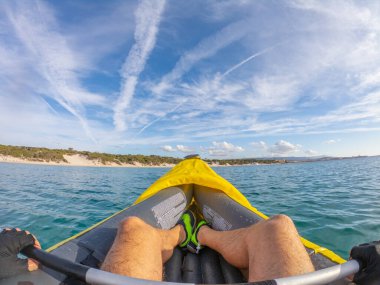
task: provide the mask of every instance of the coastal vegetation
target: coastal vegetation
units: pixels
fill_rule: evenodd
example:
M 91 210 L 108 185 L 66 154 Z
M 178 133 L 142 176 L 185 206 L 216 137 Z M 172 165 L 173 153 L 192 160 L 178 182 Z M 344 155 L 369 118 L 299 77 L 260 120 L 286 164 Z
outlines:
M 157 166 L 164 164 L 178 164 L 182 159 L 178 158 L 153 155 L 125 154 L 127 155 L 82 151 L 74 150 L 73 148 L 63 149 L 52 149 L 36 147 L 18 146 L 0 145 L 0 155 L 18 158 L 29 161 L 44 162 L 68 163 L 64 155 L 79 155 L 91 161 L 97 161 L 102 164 L 105 165 L 114 163 L 118 165 L 129 164 L 136 164 Z M 270 159 L 261 160 L 251 158 L 253 159 L 206 159 L 205 161 L 210 164 L 217 165 L 239 165 L 260 164 L 283 163 L 287 162 L 284 160 L 268 160 Z
M 44 148 L 29 147 L 21 146 L 12 146 L 0 145 L 0 155 L 9 156 L 32 161 L 37 161 L 44 162 L 42 161 L 50 162 L 48 161 L 59 162 L 67 162 L 63 155 L 69 153 L 69 150 L 50 149 Z
M 67 149 L 52 149 L 35 147 L 19 146 L 0 145 L 0 155 L 15 157 L 29 161 L 45 162 L 68 163 L 64 156 L 67 155 L 79 155 L 89 160 L 99 161 L 102 164 L 107 165 L 105 164 L 115 163 L 119 165 L 126 164 L 134 164 L 138 163 L 144 165 L 176 164 L 182 160 L 178 158 L 168 157 L 153 155 L 145 156 L 147 155 L 136 155 L 130 154 L 124 155 L 103 153 L 84 151 L 78 151 L 71 148 Z

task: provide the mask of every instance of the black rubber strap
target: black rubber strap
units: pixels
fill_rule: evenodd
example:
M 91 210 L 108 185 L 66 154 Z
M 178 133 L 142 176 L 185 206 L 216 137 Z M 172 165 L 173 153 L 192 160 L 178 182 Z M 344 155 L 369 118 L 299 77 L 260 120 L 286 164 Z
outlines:
M 81 280 L 86 281 L 86 274 L 90 267 L 72 262 L 54 255 L 48 253 L 33 246 L 28 246 L 21 251 L 23 254 L 38 261 L 43 265 L 58 271 L 67 275 L 75 277 Z

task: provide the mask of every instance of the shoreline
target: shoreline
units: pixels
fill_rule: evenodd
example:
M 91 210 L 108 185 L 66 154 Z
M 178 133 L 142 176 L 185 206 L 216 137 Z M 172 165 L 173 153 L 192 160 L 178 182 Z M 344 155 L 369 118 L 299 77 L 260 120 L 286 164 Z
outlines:
M 137 162 L 132 163 L 128 164 L 126 163 L 118 164 L 113 162 L 104 164 L 98 160 L 91 160 L 83 156 L 78 154 L 72 155 L 63 155 L 67 162 L 61 161 L 62 162 L 30 160 L 0 154 L 0 163 L 10 163 L 21 164 L 40 165 L 59 166 L 82 167 L 104 167 L 111 168 L 109 167 L 122 168 L 172 168 L 177 164 L 163 163 L 158 165 L 144 164 Z M 212 163 L 208 165 L 211 167 L 221 167 L 244 166 L 254 166 L 267 165 L 269 164 L 259 163 L 256 162 L 251 164 L 238 164 L 234 165 L 226 164 L 221 165 L 217 163 Z M 276 162 L 271 164 L 277 164 Z
M 62 162 L 46 161 L 37 161 L 19 158 L 11 156 L 0 155 L 0 163 L 14 163 L 19 164 L 42 165 L 58 166 L 87 167 L 104 167 L 127 168 L 170 168 L 175 166 L 175 164 L 164 163 L 159 165 L 154 165 L 142 164 L 138 162 L 134 162 L 133 164 L 128 164 L 124 163 L 120 164 L 114 163 L 108 163 L 104 164 L 98 160 L 90 160 L 83 156 L 77 154 L 73 155 L 63 155 L 67 162 L 61 161 Z

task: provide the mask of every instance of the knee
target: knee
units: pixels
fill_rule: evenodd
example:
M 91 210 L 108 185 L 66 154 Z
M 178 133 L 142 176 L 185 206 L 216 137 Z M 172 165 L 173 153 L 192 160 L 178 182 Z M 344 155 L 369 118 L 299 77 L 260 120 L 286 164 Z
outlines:
M 270 221 L 281 224 L 286 225 L 294 225 L 293 221 L 292 220 L 289 216 L 283 214 L 279 214 L 274 216 L 273 216 L 268 220 Z
M 143 220 L 137 217 L 131 216 L 133 217 L 129 217 L 120 222 L 119 227 L 119 232 L 124 233 L 135 232 L 145 228 L 148 226 Z
M 296 228 L 291 218 L 286 215 L 280 214 L 272 217 L 268 220 L 267 221 L 266 225 L 269 231 L 274 232 L 272 233 L 292 234 L 296 232 L 297 232 Z
M 296 234 L 298 237 L 298 233 L 294 224 L 291 218 L 285 215 L 281 214 L 280 215 L 276 215 L 267 220 L 265 220 L 248 228 L 247 231 L 246 240 L 249 244 L 252 243 L 257 243 L 257 239 L 268 240 L 283 238 L 293 238 Z

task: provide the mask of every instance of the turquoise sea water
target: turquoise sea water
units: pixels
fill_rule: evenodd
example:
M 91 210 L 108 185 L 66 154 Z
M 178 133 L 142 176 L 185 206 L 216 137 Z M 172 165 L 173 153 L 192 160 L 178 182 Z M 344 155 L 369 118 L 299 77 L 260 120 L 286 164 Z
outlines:
M 293 218 L 301 235 L 316 243 L 326 247 L 347 258 L 349 250 L 355 244 L 380 239 L 380 157 L 280 165 L 225 167 L 213 168 L 220 174 L 236 186 L 250 201 L 252 205 L 268 215 L 283 213 Z M 44 249 L 81 231 L 132 203 L 142 191 L 168 170 L 164 168 L 105 168 L 12 164 L 0 163 L 0 228 L 8 226 L 27 229 L 36 235 Z

